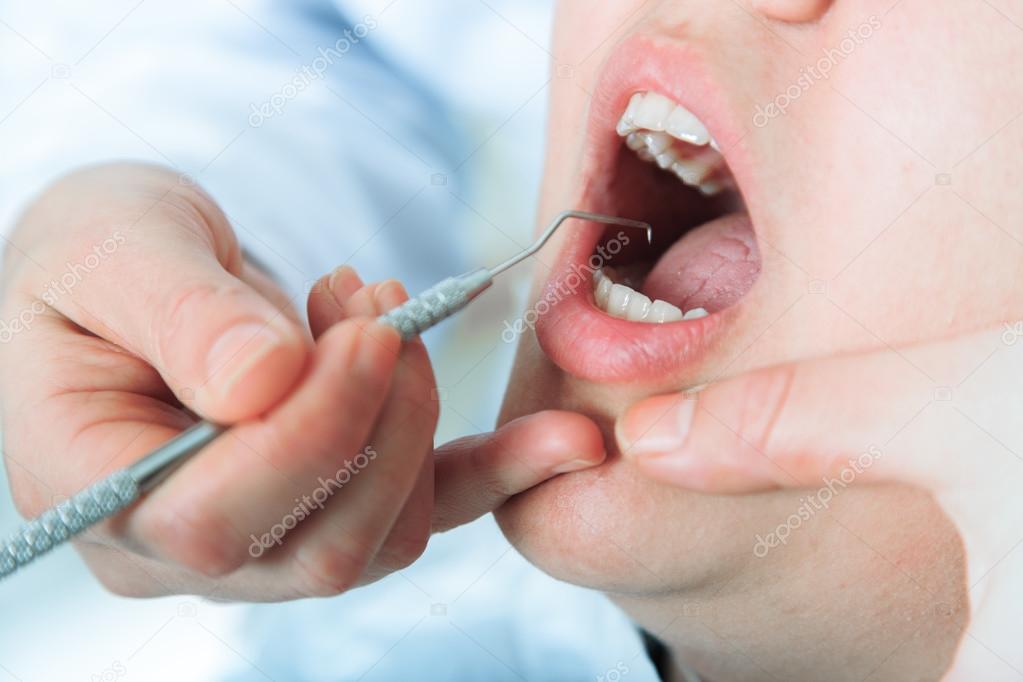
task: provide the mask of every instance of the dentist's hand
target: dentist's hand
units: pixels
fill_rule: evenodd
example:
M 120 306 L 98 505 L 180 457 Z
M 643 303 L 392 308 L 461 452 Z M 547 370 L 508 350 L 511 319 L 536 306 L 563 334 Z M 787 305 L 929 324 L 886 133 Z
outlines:
M 908 483 L 928 490 L 958 527 L 966 551 L 968 604 L 949 603 L 946 594 L 934 598 L 952 611 L 969 608 L 970 622 L 962 637 L 950 679 L 1016 679 L 1023 665 L 1018 626 L 1023 620 L 1023 594 L 1019 587 L 1023 569 L 1023 408 L 1023 345 L 1015 328 L 1005 327 L 976 335 L 912 349 L 888 350 L 855 357 L 832 358 L 764 370 L 711 385 L 698 394 L 657 396 L 635 404 L 619 420 L 615 429 L 620 450 L 642 471 L 656 480 L 688 489 L 712 493 L 746 493 L 781 487 L 807 488 L 815 511 L 849 485 L 891 482 Z M 751 555 L 759 559 L 771 552 L 785 552 L 784 541 L 774 530 L 790 519 L 765 519 L 764 535 L 751 541 Z
M 595 425 L 575 415 L 545 414 L 440 452 L 436 464 L 438 504 L 434 505 L 432 441 L 437 415 L 433 377 L 422 345 L 401 343 L 396 332 L 369 319 L 405 297 L 396 283 L 361 290 L 350 276 L 321 281 L 309 302 L 314 334 L 303 328 L 282 292 L 245 262 L 227 220 L 208 196 L 157 167 L 121 164 L 83 170 L 55 184 L 34 203 L 10 237 L 5 256 L 0 303 L 0 410 L 7 470 L 18 509 L 30 517 L 158 446 L 201 417 L 236 425 L 126 513 L 82 535 L 75 545 L 99 579 L 116 593 L 143 596 L 189 592 L 215 598 L 266 600 L 333 594 L 374 579 L 415 559 L 433 527 L 450 527 L 487 512 L 505 496 L 534 485 L 565 467 L 585 466 L 604 458 Z M 340 281 L 347 290 L 323 298 Z

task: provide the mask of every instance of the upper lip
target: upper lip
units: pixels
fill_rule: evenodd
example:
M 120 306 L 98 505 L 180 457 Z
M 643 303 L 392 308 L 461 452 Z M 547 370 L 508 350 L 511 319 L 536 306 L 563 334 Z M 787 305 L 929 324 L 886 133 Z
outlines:
M 599 242 L 604 228 L 591 222 L 565 239 L 540 298 L 557 303 L 537 319 L 536 336 L 544 352 L 563 370 L 584 380 L 606 382 L 648 382 L 673 386 L 702 382 L 701 367 L 715 339 L 736 323 L 744 301 L 703 319 L 661 325 L 638 323 L 610 317 L 594 307 L 588 280 L 564 295 L 566 277 L 584 267 Z M 652 90 L 672 98 L 697 116 L 721 146 L 723 155 L 749 206 L 750 172 L 741 143 L 743 128 L 727 104 L 724 91 L 712 80 L 709 57 L 695 44 L 636 33 L 618 45 L 603 69 L 593 96 L 587 126 L 580 185 L 576 197 L 576 207 L 601 212 L 610 169 L 622 143 L 614 128 L 633 93 Z

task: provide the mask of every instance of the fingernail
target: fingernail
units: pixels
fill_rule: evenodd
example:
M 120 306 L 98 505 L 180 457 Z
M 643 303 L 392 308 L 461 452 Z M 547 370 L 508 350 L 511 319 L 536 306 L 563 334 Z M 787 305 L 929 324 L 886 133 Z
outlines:
M 230 328 L 217 339 L 207 355 L 207 378 L 218 390 L 221 395 L 226 395 L 237 382 L 253 367 L 271 352 L 282 345 L 284 340 L 281 334 L 272 324 L 254 323 L 242 323 Z
M 695 397 L 679 394 L 673 394 L 646 399 L 630 408 L 616 424 L 616 437 L 622 454 L 627 457 L 646 457 L 671 452 L 682 448 L 688 436 L 697 401 Z
M 356 273 L 353 268 L 347 265 L 343 265 L 338 267 L 330 273 L 327 282 L 327 287 L 329 292 L 339 304 L 342 304 L 364 285 L 362 281 Z

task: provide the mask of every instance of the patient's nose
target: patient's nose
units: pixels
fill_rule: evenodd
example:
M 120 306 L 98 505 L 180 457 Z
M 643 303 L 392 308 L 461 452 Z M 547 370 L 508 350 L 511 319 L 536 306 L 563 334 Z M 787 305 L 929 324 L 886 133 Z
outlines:
M 814 21 L 826 12 L 833 0 L 753 0 L 753 7 L 757 12 L 770 19 L 794 23 Z

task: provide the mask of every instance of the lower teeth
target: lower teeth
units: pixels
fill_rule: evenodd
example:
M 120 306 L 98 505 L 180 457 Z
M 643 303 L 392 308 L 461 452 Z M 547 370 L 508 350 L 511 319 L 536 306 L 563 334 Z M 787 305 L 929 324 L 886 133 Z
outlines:
M 652 300 L 624 284 L 616 283 L 603 268 L 594 271 L 594 297 L 597 307 L 611 316 L 632 321 L 658 324 L 686 320 L 694 320 L 707 316 L 708 312 L 703 308 L 694 308 L 684 313 L 681 309 L 662 300 Z

